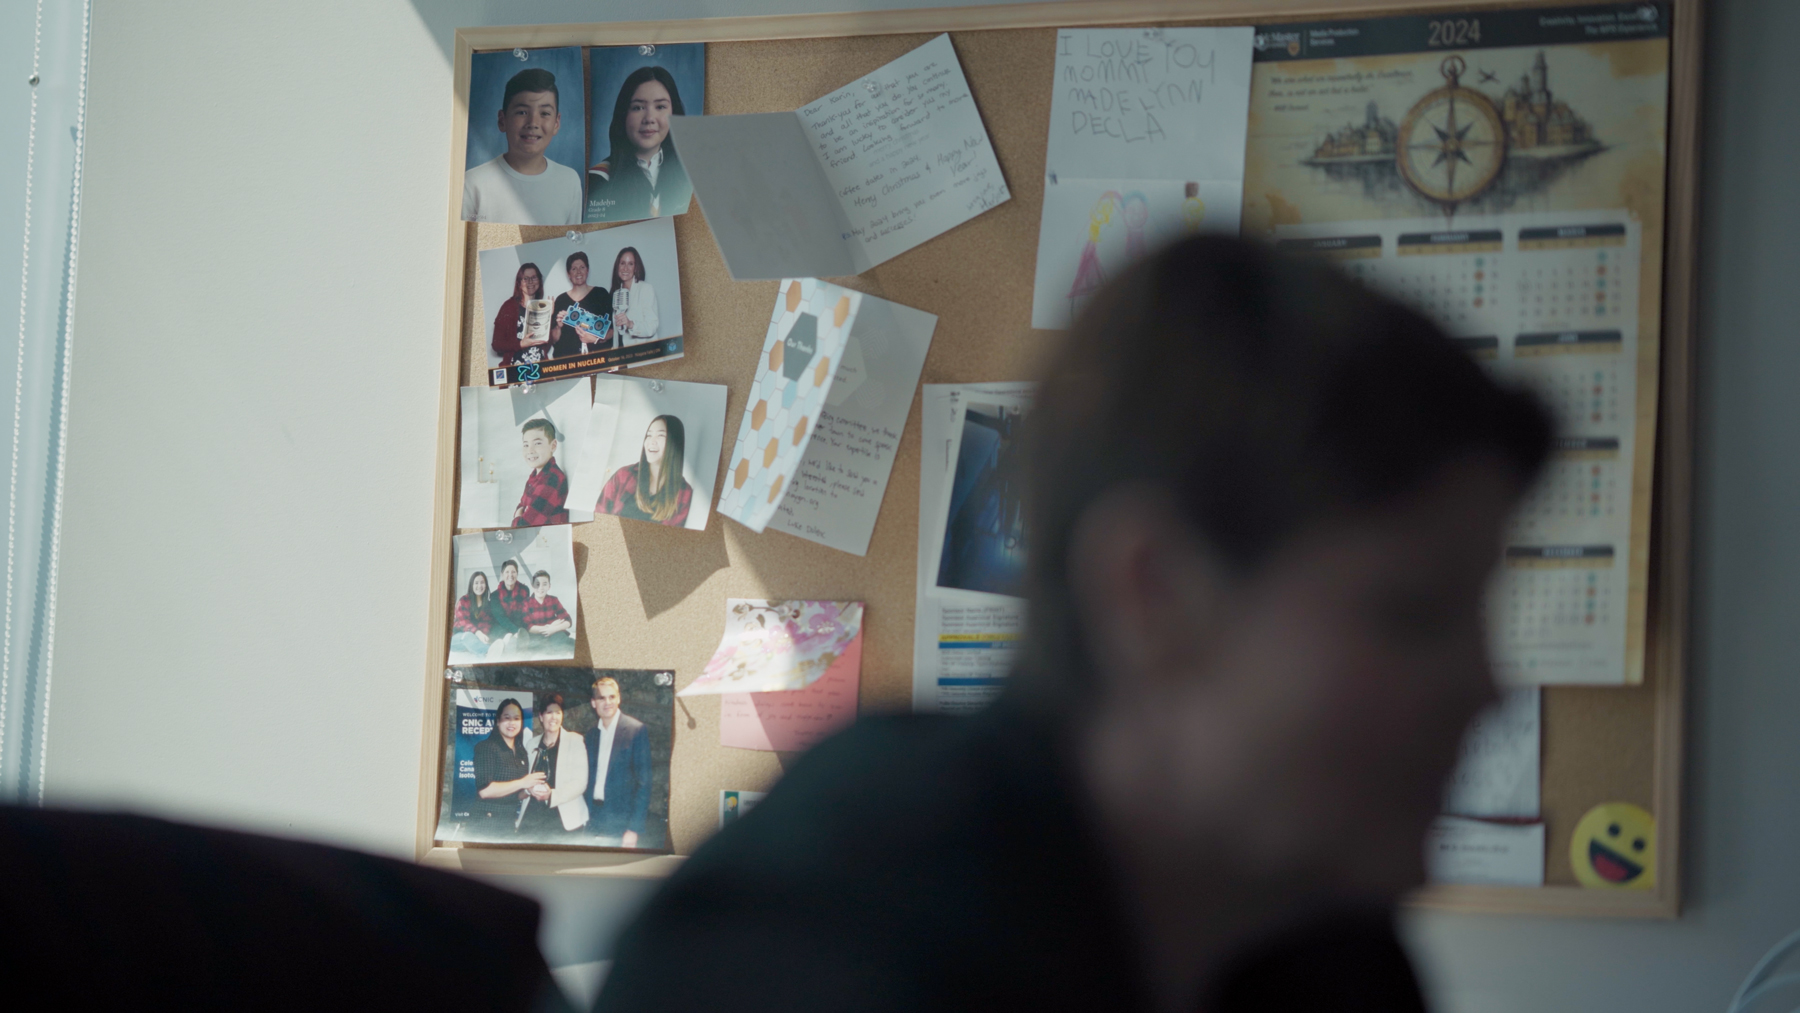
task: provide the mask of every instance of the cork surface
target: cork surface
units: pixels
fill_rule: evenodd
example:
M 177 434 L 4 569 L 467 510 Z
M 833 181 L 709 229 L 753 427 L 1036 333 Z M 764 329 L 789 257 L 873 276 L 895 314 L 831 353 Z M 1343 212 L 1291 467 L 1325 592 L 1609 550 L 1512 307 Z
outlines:
M 857 557 L 774 531 L 758 535 L 716 514 L 701 533 L 605 517 L 574 527 L 580 587 L 579 666 L 675 669 L 679 686 L 697 676 L 723 631 L 725 600 L 731 597 L 859 600 L 867 604 L 860 708 L 863 713 L 904 710 L 910 702 L 919 472 L 919 411 L 917 390 L 867 556 Z M 923 372 L 923 384 L 1029 379 L 1032 362 L 1057 335 L 1029 328 L 1054 47 L 1053 29 L 958 31 L 953 38 L 1012 195 L 1009 201 L 867 273 L 836 282 L 938 315 L 939 322 Z M 1543 813 L 1548 824 L 1547 883 L 1573 884 L 1567 849 L 1574 824 L 1592 804 L 1623 799 L 1652 808 L 1659 672 L 1651 659 L 1642 685 L 1620 689 L 1549 688 L 1544 695 Z M 687 350 L 685 359 L 634 371 L 636 375 L 729 386 L 725 446 L 733 441 L 778 282 L 732 282 L 708 230 L 698 197 L 693 210 L 676 220 Z M 789 111 L 881 66 L 931 38 L 918 34 L 714 43 L 707 48 L 707 114 Z M 717 696 L 677 701 L 672 769 L 671 830 L 677 853 L 689 853 L 713 831 L 720 789 L 765 790 L 795 757 L 719 746 Z M 465 225 L 467 259 L 462 293 L 463 383 L 484 384 L 485 346 L 493 308 L 481 306 L 476 250 L 560 236 L 564 228 Z

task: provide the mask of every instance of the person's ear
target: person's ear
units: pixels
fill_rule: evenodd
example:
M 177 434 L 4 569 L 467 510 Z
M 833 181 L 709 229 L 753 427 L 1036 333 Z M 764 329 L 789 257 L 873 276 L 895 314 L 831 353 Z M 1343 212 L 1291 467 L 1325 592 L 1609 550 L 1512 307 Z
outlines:
M 496 123 L 498 129 L 503 135 L 507 133 L 506 114 L 506 110 L 504 106 L 496 113 Z
M 1224 572 L 1201 543 L 1167 492 L 1144 484 L 1114 488 L 1089 505 L 1076 524 L 1070 543 L 1069 568 L 1072 598 L 1096 667 L 1106 674 L 1106 683 L 1124 690 L 1186 676 L 1202 658 L 1227 600 Z

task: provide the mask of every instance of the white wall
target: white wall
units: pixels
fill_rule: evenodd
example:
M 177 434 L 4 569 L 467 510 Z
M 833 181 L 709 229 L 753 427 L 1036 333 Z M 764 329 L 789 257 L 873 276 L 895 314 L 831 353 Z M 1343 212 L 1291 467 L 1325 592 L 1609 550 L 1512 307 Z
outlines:
M 649 6 L 564 2 L 333 0 L 140 2 L 96 0 L 59 633 L 48 769 L 53 801 L 135 808 L 410 855 L 416 790 L 448 161 L 451 34 L 456 26 L 831 9 L 845 0 L 672 0 Z M 1800 531 L 1785 523 L 1800 477 L 1788 436 L 1800 426 L 1800 347 L 1784 302 L 1797 199 L 1789 183 L 1800 147 L 1782 104 L 1784 47 L 1800 33 L 1800 5 L 1778 0 L 1722 2 L 1712 59 L 1697 643 L 1690 802 L 1688 914 L 1678 923 L 1627 924 L 1433 916 L 1409 919 L 1409 931 L 1446 1008 L 1464 1011 L 1580 1009 L 1587 1013 L 1720 1007 L 1754 956 L 1800 918 L 1795 772 L 1800 769 L 1800 684 L 1791 603 L 1800 599 Z M 641 892 L 625 885 L 511 880 L 550 902 L 546 947 L 554 964 L 591 959 Z
M 449 79 L 442 55 L 407 3 L 147 4 L 102 0 L 95 4 L 81 260 L 49 773 L 53 798 L 112 803 L 411 855 L 416 792 L 444 241 Z

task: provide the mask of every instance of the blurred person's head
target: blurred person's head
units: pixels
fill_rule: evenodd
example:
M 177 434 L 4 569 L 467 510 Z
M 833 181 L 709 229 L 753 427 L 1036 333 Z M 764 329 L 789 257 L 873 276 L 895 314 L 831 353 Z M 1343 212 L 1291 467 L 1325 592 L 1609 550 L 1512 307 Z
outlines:
M 1286 259 L 1260 245 L 1220 238 L 1191 238 L 1137 263 L 1099 293 L 1053 355 L 1027 428 L 1030 615 L 1024 661 L 1008 692 L 1066 733 L 1109 828 L 1150 861 L 1215 860 L 1291 887 L 1294 896 L 1389 897 L 1422 880 L 1422 841 L 1468 720 L 1494 697 L 1482 604 L 1508 515 L 1546 456 L 1551 423 L 1533 398 L 1496 382 L 1423 317 L 1319 264 Z

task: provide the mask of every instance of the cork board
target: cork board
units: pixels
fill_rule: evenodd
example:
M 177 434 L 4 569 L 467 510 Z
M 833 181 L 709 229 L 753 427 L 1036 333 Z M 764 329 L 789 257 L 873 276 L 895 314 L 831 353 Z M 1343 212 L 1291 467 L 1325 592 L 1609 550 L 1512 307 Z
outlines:
M 1420 4 L 1293 2 L 1278 5 L 1244 2 L 1210 4 L 1074 3 L 962 10 L 476 30 L 459 33 L 451 192 L 432 614 L 427 653 L 419 838 L 424 861 L 476 871 L 659 876 L 676 860 L 602 853 L 443 846 L 432 839 L 436 819 L 450 591 L 448 548 L 454 529 L 458 421 L 455 387 L 486 384 L 484 351 L 492 308 L 481 306 L 477 250 L 562 236 L 568 229 L 463 223 L 457 218 L 468 60 L 476 49 L 706 41 L 707 114 L 788 111 L 862 76 L 949 29 L 1012 194 L 1012 200 L 860 276 L 829 280 L 939 315 L 921 383 L 1022 380 L 1056 335 L 1029 327 L 1056 26 L 1125 23 L 1268 23 L 1275 5 L 1288 17 L 1350 16 L 1420 10 Z M 1682 653 L 1686 614 L 1693 166 L 1698 51 L 1697 4 L 1682 1 L 1673 46 L 1663 317 L 1663 390 L 1644 682 L 1628 688 L 1549 688 L 1544 693 L 1542 810 L 1548 827 L 1546 888 L 1435 887 L 1422 902 L 1464 909 L 1668 916 L 1676 911 Z M 860 600 L 866 604 L 860 711 L 903 711 L 910 706 L 919 470 L 919 396 L 917 390 L 867 556 L 857 557 L 771 530 L 759 536 L 718 516 L 700 533 L 604 517 L 574 527 L 582 620 L 575 665 L 612 668 L 673 668 L 681 686 L 698 674 L 719 640 L 727 597 Z M 734 435 L 778 283 L 731 281 L 706 225 L 702 199 L 675 221 L 687 346 L 684 360 L 635 369 L 634 375 L 728 385 L 727 441 Z M 795 756 L 725 748 L 718 743 L 719 697 L 677 701 L 669 825 L 677 854 L 691 853 L 714 830 L 720 789 L 764 790 Z M 1659 887 L 1651 893 L 1585 891 L 1575 887 L 1566 852 L 1574 823 L 1592 804 L 1615 800 L 1635 801 L 1658 814 Z

